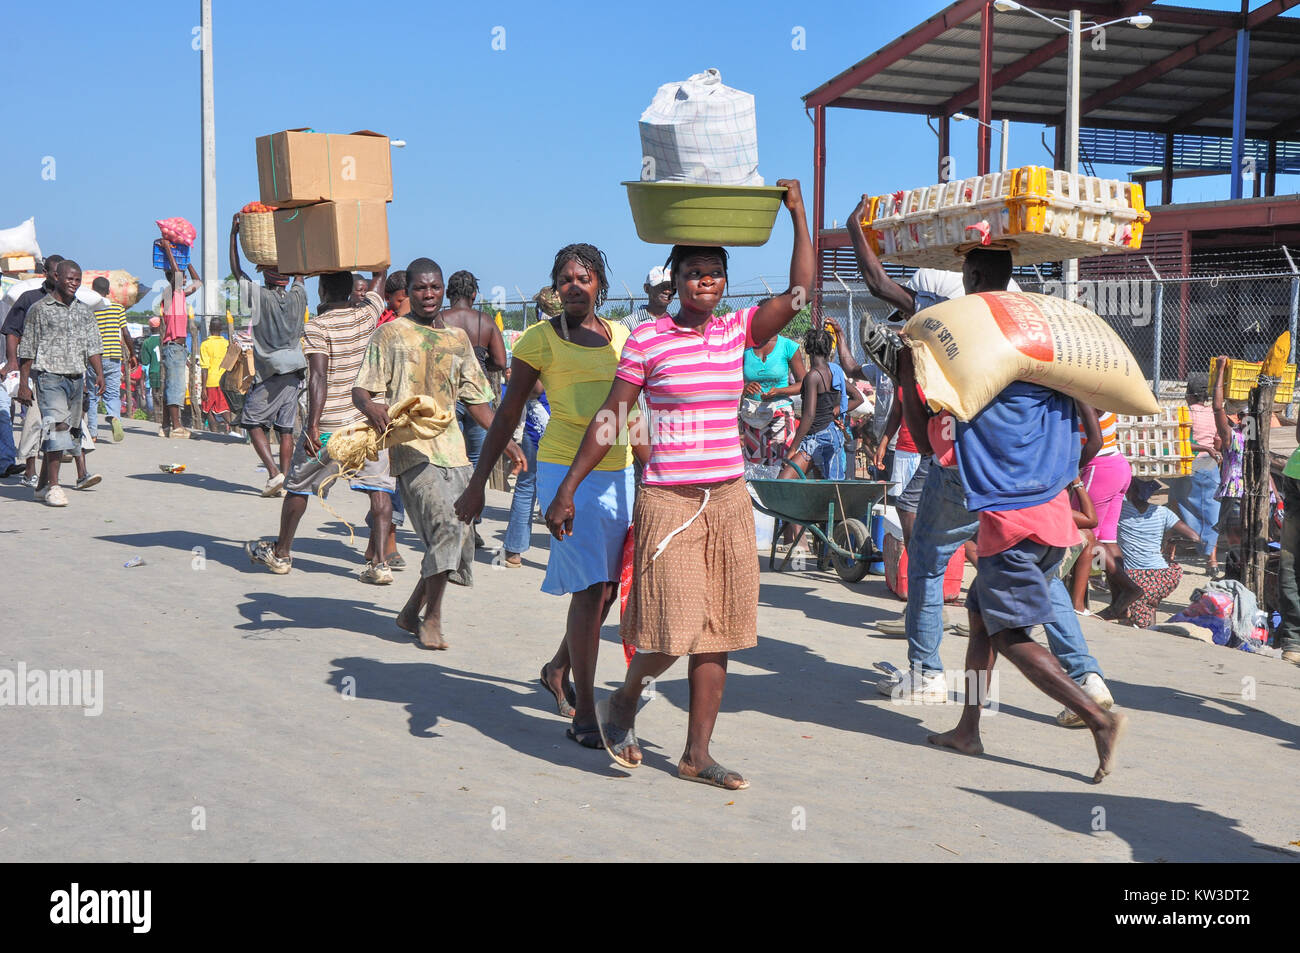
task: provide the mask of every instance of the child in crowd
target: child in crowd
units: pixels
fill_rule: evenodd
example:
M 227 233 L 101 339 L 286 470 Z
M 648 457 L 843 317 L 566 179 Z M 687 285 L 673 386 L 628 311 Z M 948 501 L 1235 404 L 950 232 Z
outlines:
M 224 371 L 221 366 L 229 346 L 228 340 L 223 336 L 224 323 L 220 317 L 212 317 L 209 323 L 209 336 L 201 343 L 199 355 L 199 366 L 204 372 L 204 389 L 201 406 L 203 414 L 208 417 L 209 429 L 217 429 L 212 426 L 214 421 L 220 421 L 220 432 L 229 434 L 232 421 L 230 409 L 220 385 Z
M 1215 528 L 1227 549 L 1222 562 L 1237 561 L 1232 552 L 1241 542 L 1242 518 L 1241 511 L 1244 488 L 1243 470 L 1245 401 L 1224 399 L 1224 381 L 1228 358 L 1221 356 L 1216 359 L 1213 392 L 1213 409 L 1218 440 L 1218 449 L 1221 454 L 1219 486 L 1213 497 L 1220 502 L 1219 518 Z
M 1126 574 L 1140 589 L 1142 594 L 1128 605 L 1118 619 L 1121 623 L 1145 629 L 1153 624 L 1160 601 L 1172 593 L 1183 577 L 1180 564 L 1167 562 L 1164 553 L 1166 533 L 1173 531 L 1199 544 L 1200 536 L 1165 506 L 1149 505 L 1150 496 L 1162 486 L 1157 480 L 1134 480 L 1127 491 L 1118 526 L 1118 537 Z

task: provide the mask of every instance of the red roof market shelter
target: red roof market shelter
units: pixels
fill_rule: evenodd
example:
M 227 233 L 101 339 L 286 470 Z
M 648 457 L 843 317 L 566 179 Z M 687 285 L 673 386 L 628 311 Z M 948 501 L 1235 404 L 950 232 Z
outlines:
M 1040 0 L 1024 4 L 1046 15 L 1068 18 L 1070 9 L 1080 9 L 1085 22 L 1101 23 L 1146 12 L 1155 23 L 1141 32 L 1129 25 L 1109 26 L 1105 52 L 1092 51 L 1088 32 L 1083 37 L 1080 116 L 1080 169 L 1087 173 L 1091 162 L 1150 164 L 1145 177 L 1162 179 L 1162 205 L 1153 208 L 1142 252 L 1081 261 L 1081 275 L 1147 270 L 1142 256 L 1154 253 L 1163 274 L 1187 274 L 1196 249 L 1300 245 L 1300 196 L 1275 197 L 1276 172 L 1300 171 L 1300 21 L 1283 13 L 1300 5 L 1300 0 L 1272 0 L 1239 13 L 1131 0 Z M 950 117 L 959 112 L 979 117 L 978 173 L 990 171 L 991 123 L 1004 119 L 1055 127 L 1055 164 L 1063 168 L 1068 33 L 1024 11 L 998 13 L 989 0 L 959 0 L 802 97 L 814 121 L 814 239 L 819 259 L 818 287 L 834 273 L 857 273 L 846 231 L 825 229 L 827 110 L 848 109 L 912 114 L 937 121 L 936 175 L 914 183 L 880 183 L 878 191 L 941 180 L 943 157 L 949 154 Z M 1170 201 L 1176 178 L 1241 170 L 1253 164 L 1255 198 L 1178 206 Z

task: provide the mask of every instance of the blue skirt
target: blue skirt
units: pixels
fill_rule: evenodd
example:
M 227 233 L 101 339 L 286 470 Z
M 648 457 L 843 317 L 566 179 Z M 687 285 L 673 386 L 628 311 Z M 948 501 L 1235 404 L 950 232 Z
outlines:
M 627 532 L 632 520 L 632 506 L 635 494 L 634 468 L 630 466 L 620 471 L 593 470 L 575 492 L 573 535 L 558 540 L 551 536 L 547 569 L 541 588 L 543 592 L 559 595 L 579 592 L 599 583 L 618 581 L 622 554 Z M 568 471 L 568 466 L 540 461 L 537 465 L 537 496 L 544 515 Z

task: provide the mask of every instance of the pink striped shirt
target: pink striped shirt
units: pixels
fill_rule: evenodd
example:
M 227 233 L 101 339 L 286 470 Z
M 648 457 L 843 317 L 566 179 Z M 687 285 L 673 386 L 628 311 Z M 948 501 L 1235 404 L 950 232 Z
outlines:
M 642 324 L 632 331 L 623 349 L 616 377 L 643 388 L 649 412 L 650 461 L 645 470 L 644 483 L 651 485 L 669 485 L 714 483 L 744 476 L 737 416 L 743 389 L 743 356 L 745 348 L 753 346 L 750 330 L 756 306 L 711 318 L 699 329 L 680 328 L 669 315 Z

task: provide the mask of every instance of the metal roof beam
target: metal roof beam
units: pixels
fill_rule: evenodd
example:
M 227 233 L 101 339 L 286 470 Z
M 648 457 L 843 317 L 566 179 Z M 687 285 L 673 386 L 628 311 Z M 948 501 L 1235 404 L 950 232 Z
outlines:
M 1231 105 L 1233 101 L 1233 91 L 1224 94 L 1203 102 L 1182 112 L 1170 121 L 1170 126 L 1174 128 L 1183 128 L 1209 116 L 1216 115 L 1223 109 Z M 1248 96 L 1266 90 L 1291 77 L 1300 73 L 1300 57 L 1290 62 L 1260 75 L 1249 81 Z
M 947 8 L 831 80 L 804 97 L 806 107 L 826 105 L 905 57 L 982 10 L 987 0 L 958 0 Z
M 994 73 L 991 78 L 991 85 L 994 91 L 1003 85 L 1012 81 L 1054 58 L 1067 52 L 1069 33 L 1062 32 L 1061 36 L 1047 43 Z M 979 92 L 978 81 L 948 99 L 944 105 L 945 115 L 959 111 L 975 101 Z M 1103 14 L 1099 11 L 1093 15 L 1125 17 L 1138 12 L 1146 5 L 1145 0 L 1129 0 L 1121 8 Z M 1079 9 L 1086 9 L 1081 3 Z
M 1222 28 L 1207 34 L 1190 46 L 1185 47 L 1130 75 L 1085 99 L 1081 105 L 1080 112 L 1084 115 L 1124 95 L 1204 54 L 1221 46 L 1234 38 L 1236 31 L 1230 28 Z

